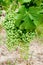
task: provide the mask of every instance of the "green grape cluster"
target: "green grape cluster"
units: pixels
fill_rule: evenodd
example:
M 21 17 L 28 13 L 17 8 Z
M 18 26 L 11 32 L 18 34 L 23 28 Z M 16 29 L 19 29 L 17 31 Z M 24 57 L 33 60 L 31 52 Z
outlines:
M 21 41 L 22 43 L 25 47 L 27 43 L 27 47 L 28 46 L 27 42 L 28 44 L 31 38 L 32 38 L 30 33 L 26 31 L 25 33 L 25 30 L 23 30 L 19 28 L 15 25 L 15 21 L 16 21 L 14 17 L 15 17 L 15 15 L 14 11 L 10 11 L 12 12 L 7 12 L 5 19 L 3 23 L 3 25 L 6 31 L 7 35 L 7 45 L 11 47 L 15 46 L 14 45 L 18 46 Z M 32 33 L 32 35 L 33 35 L 33 34 Z M 24 43 L 26 44 L 23 44 Z

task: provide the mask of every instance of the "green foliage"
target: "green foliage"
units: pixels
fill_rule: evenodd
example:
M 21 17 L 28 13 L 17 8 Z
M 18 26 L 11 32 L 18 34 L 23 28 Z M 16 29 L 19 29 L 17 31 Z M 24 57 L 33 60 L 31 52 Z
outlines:
M 35 4 L 36 2 L 37 6 L 41 6 L 43 4 L 43 0 L 33 0 Z
M 10 7 L 8 6 L 12 6 L 10 5 L 15 1 L 13 0 L 0 0 L 0 5 L 1 9 L 4 9 L 6 10 Z
M 20 8 L 18 12 L 20 13 L 17 13 L 16 18 L 15 16 L 16 22 L 15 23 L 16 27 L 20 28 L 20 29 L 24 30 L 24 29 L 30 32 L 31 31 L 35 29 L 35 25 L 29 16 L 29 14 L 25 7 L 23 6 L 21 7 Z M 31 25 L 31 26 L 30 27 L 30 25 Z
M 23 4 L 23 3 L 27 3 L 31 1 L 32 0 L 18 0 L 19 2 Z

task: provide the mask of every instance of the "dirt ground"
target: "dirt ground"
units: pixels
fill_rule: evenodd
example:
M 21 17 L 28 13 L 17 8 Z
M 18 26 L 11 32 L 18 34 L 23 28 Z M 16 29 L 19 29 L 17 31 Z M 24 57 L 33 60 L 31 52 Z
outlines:
M 30 57 L 30 65 L 43 65 L 43 44 L 40 43 L 38 39 L 34 39 L 36 40 L 32 40 L 30 44 L 30 47 L 29 52 L 31 56 Z

